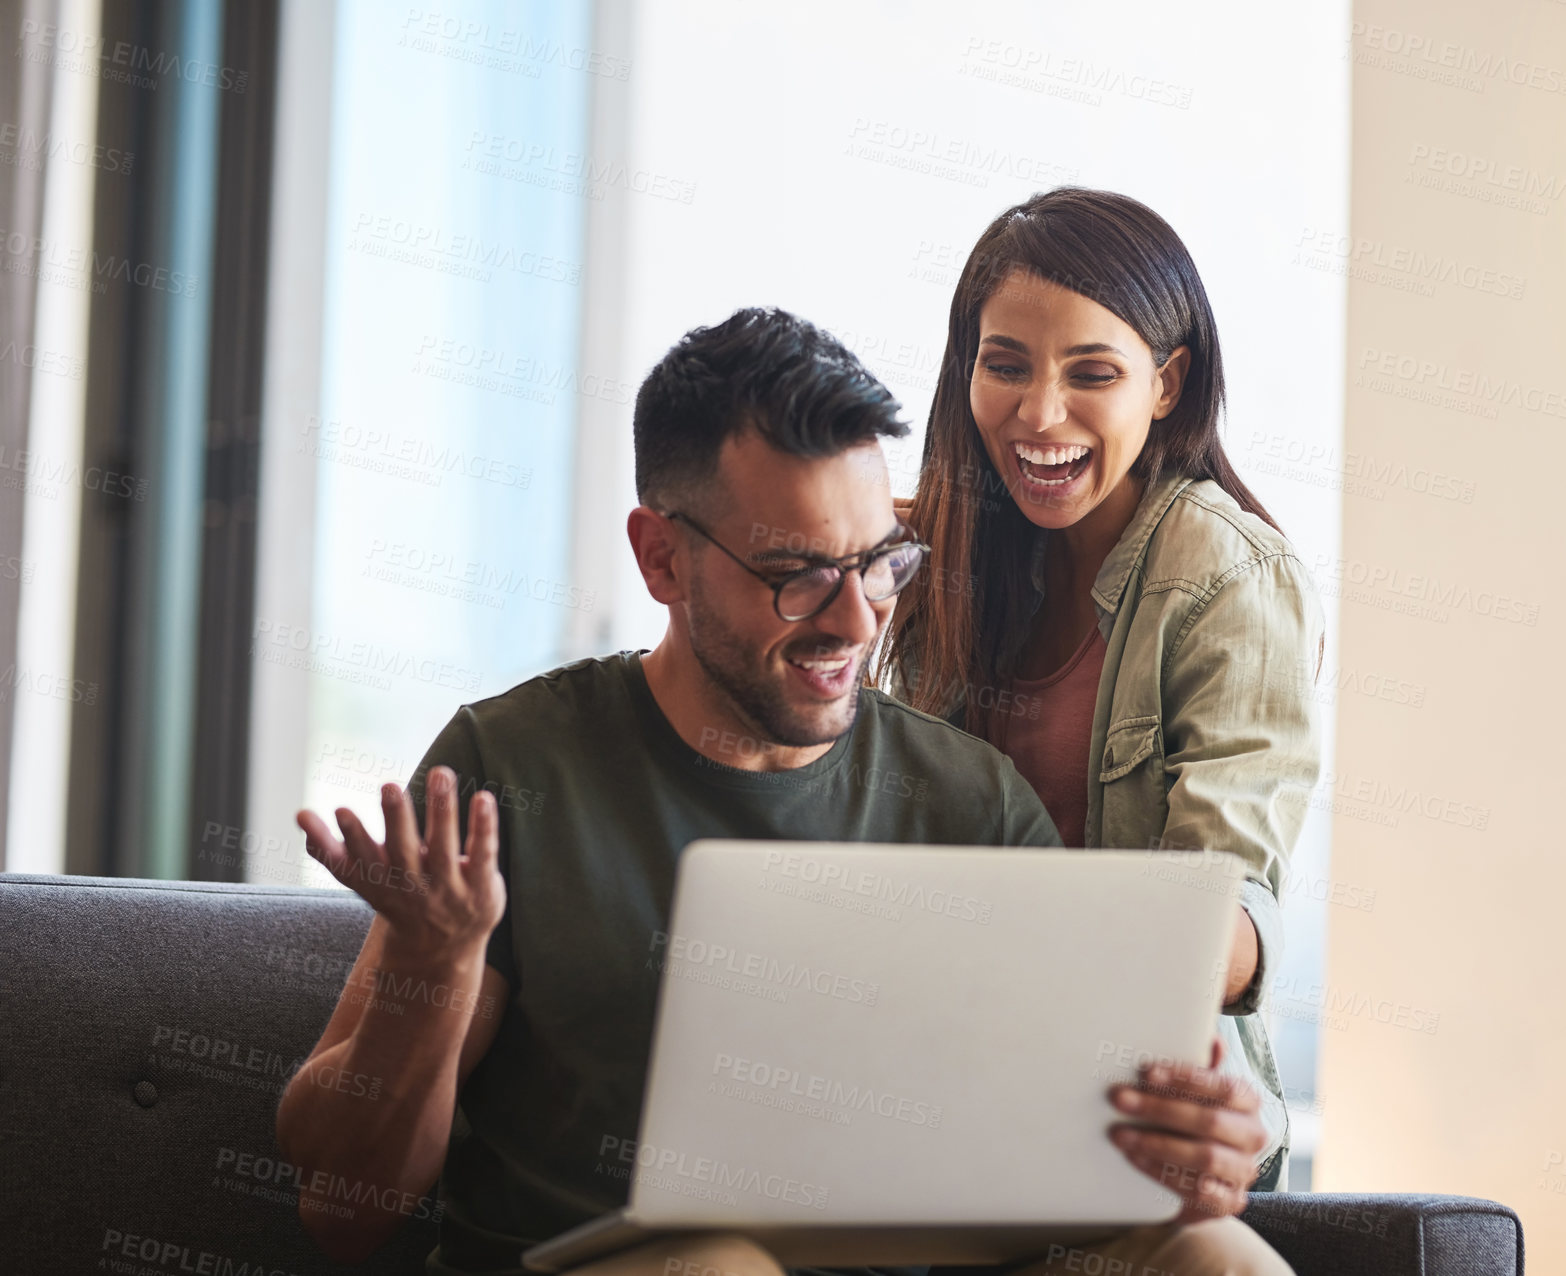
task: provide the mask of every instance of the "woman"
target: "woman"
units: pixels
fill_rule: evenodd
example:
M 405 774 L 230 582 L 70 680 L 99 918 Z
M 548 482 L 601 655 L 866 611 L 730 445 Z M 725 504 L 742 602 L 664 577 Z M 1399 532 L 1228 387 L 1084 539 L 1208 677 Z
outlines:
M 932 566 L 902 594 L 878 672 L 906 701 L 964 726 L 1004 750 L 1038 791 L 1069 847 L 1214 849 L 1239 856 L 1246 868 L 1220 1031 L 1224 1070 L 1246 1077 L 1261 1096 L 1268 1142 L 1256 1159 L 1256 1189 L 1285 1187 L 1288 1129 L 1279 1079 L 1257 1006 L 1282 942 L 1277 895 L 1320 767 L 1312 685 L 1320 660 L 1323 625 L 1306 568 L 1226 458 L 1217 432 L 1225 393 L 1215 322 L 1194 263 L 1172 228 L 1140 202 L 1112 193 L 1064 187 L 1005 211 L 983 234 L 964 267 L 950 311 L 946 356 L 932 407 L 918 489 L 904 517 L 932 547 Z

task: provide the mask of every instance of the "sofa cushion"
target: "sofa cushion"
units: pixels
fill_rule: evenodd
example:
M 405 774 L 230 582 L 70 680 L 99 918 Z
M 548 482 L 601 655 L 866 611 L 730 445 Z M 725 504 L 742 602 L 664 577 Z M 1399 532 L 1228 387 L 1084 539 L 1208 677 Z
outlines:
M 1523 1234 L 1516 1213 L 1493 1201 L 1458 1196 L 1407 1194 L 1253 1193 L 1243 1218 L 1300 1272 L 1331 1273 L 1335 1276 L 1523 1276 Z
M 352 1271 L 324 1258 L 297 1219 L 297 1172 L 282 1161 L 273 1136 L 276 1105 L 287 1080 L 319 1038 L 369 926 L 371 912 L 356 896 L 336 890 L 0 874 L 0 1143 L 0 1199 L 8 1203 L 0 1240 L 0 1273 L 142 1272 L 149 1276 L 228 1272 L 230 1276 L 313 1276 Z M 376 1272 L 419 1274 L 436 1239 L 433 1204 L 408 1202 L 409 1224 L 375 1259 Z

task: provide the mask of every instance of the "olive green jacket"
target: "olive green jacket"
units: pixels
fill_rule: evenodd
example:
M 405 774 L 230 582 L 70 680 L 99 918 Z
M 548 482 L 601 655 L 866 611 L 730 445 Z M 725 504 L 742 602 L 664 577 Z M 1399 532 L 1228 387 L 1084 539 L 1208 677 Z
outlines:
M 1284 948 L 1279 903 L 1288 856 L 1297 842 L 1320 767 L 1320 735 L 1314 690 L 1324 624 L 1309 573 L 1283 535 L 1244 510 L 1215 483 L 1176 477 L 1150 483 L 1129 525 L 1101 567 L 1092 591 L 1107 649 L 1097 696 L 1090 746 L 1085 840 L 1087 847 L 1203 849 L 1233 853 L 1246 865 L 1240 898 L 1259 936 L 1259 967 L 1250 987 L 1221 1017 L 1226 1071 L 1248 1078 L 1261 1096 L 1269 1141 L 1258 1158 L 1257 1191 L 1286 1188 L 1289 1127 L 1282 1087 L 1260 1009 Z M 1035 610 L 1043 598 L 1043 531 L 1034 558 Z M 1027 635 L 1018 633 L 1002 667 L 1016 655 Z M 949 715 L 960 725 L 964 706 L 956 700 Z

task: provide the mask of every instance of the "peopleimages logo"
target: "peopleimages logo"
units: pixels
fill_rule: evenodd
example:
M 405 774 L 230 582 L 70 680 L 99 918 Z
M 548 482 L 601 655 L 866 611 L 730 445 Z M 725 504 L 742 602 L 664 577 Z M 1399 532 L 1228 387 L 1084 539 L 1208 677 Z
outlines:
M 348 680 L 367 681 L 382 690 L 391 689 L 389 675 L 438 686 L 474 691 L 480 686 L 480 672 L 365 640 L 348 640 L 339 635 L 313 631 L 306 627 L 262 618 L 255 622 L 250 653 L 269 661 L 330 676 L 358 675 Z
M 1566 76 L 1560 68 L 1413 32 L 1354 21 L 1346 51 L 1356 63 L 1380 67 L 1440 83 L 1450 83 L 1472 91 L 1483 92 L 1488 82 L 1500 81 L 1552 94 L 1566 93 Z
M 1267 989 L 1268 1009 L 1277 1017 L 1305 1019 L 1337 1029 L 1346 1028 L 1351 1017 L 1430 1034 L 1438 1032 L 1440 1012 L 1410 1003 L 1317 981 L 1308 983 L 1300 979 L 1279 977 Z
M 1533 627 L 1538 624 L 1540 604 L 1521 600 L 1488 588 L 1475 589 L 1468 584 L 1421 573 L 1405 571 L 1402 567 L 1318 553 L 1311 566 L 1319 590 L 1324 596 L 1337 597 L 1438 620 L 1444 622 L 1452 610 L 1486 618 Z
M 1425 389 L 1447 392 L 1479 401 L 1487 407 L 1513 407 L 1566 419 L 1566 385 L 1554 387 L 1523 383 L 1504 377 L 1495 377 L 1440 360 L 1366 346 L 1362 348 L 1358 361 L 1359 371 L 1392 379 Z
M 90 74 L 102 79 L 155 89 L 159 81 L 151 76 L 131 74 L 144 71 L 190 83 L 243 93 L 249 80 L 249 72 L 116 39 L 111 46 L 107 36 L 39 22 L 31 18 L 22 20 L 15 56 L 36 63 L 46 63 L 58 69 Z
M 611 1156 L 630 1167 L 634 1162 L 637 1182 L 686 1194 L 703 1195 L 681 1191 L 681 1180 L 720 1189 L 748 1192 L 767 1198 L 824 1210 L 828 1201 L 828 1188 L 789 1177 L 686 1152 L 606 1134 L 600 1141 L 599 1158 Z
M 918 1126 L 940 1127 L 943 1111 L 941 1105 L 897 1095 L 869 1084 L 847 1084 L 842 1081 L 719 1052 L 713 1059 L 711 1091 L 719 1081 L 734 1082 L 770 1093 L 808 1100 L 856 1112 L 864 1112 Z M 730 1097 L 750 1097 L 736 1090 Z
M 1423 296 L 1434 295 L 1431 284 L 1440 283 L 1519 300 L 1525 293 L 1524 279 L 1474 262 L 1366 237 L 1321 228 L 1303 227 L 1296 241 L 1294 263 L 1374 282 L 1385 282 Z
M 879 985 L 875 982 L 852 977 L 808 964 L 751 951 L 738 951 L 730 947 L 656 930 L 651 937 L 649 964 L 661 964 L 666 953 L 672 975 L 690 974 L 691 968 L 718 971 L 774 985 L 781 989 L 803 989 L 837 999 L 874 1006 L 878 998 Z
M 957 919 L 989 924 L 993 913 L 993 902 L 889 877 L 866 869 L 857 869 L 793 852 L 773 850 L 765 855 L 763 871 L 821 890 L 866 897 L 895 908 L 926 911 Z M 772 883 L 763 876 L 763 887 Z
M 462 60 L 494 69 L 521 70 L 525 64 L 552 65 L 561 69 L 588 73 L 621 81 L 629 79 L 631 59 L 580 46 L 570 46 L 546 37 L 535 38 L 521 28 L 491 27 L 489 23 L 439 11 L 410 8 L 402 24 L 405 36 L 410 34 L 451 43 L 454 53 Z M 424 48 L 407 40 L 409 47 Z
M 395 1212 L 414 1218 L 440 1220 L 444 1211 L 444 1203 L 388 1186 L 353 1180 L 319 1169 L 308 1171 L 285 1160 L 229 1147 L 219 1147 L 215 1168 L 226 1189 L 259 1200 L 275 1200 L 293 1207 L 353 1218 L 356 1206 L 371 1205 L 385 1213 Z
M 846 155 L 985 188 L 991 175 L 1044 185 L 1075 182 L 1080 170 L 1041 157 L 1015 152 L 989 142 L 946 136 L 935 130 L 910 127 L 888 120 L 856 117 L 849 134 Z
M 158 1272 L 193 1273 L 203 1276 L 298 1276 L 289 1269 L 269 1265 L 263 1260 L 239 1259 L 186 1244 L 106 1227 L 97 1269 L 127 1276 L 151 1276 Z
M 101 168 L 110 173 L 130 174 L 134 160 L 134 153 L 59 136 L 48 131 L 41 132 L 25 125 L 0 122 L 0 148 L 10 151 L 10 155 L 0 155 L 0 163 L 13 163 L 33 171 L 41 171 L 44 162 L 61 160 L 78 165 Z

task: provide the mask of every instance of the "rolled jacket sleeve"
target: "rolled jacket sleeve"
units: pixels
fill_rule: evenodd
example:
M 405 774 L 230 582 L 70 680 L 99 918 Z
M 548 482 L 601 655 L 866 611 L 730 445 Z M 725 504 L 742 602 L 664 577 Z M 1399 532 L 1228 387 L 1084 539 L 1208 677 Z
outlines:
M 1284 944 L 1279 904 L 1288 859 L 1299 836 L 1320 769 L 1320 731 L 1315 692 L 1323 628 L 1320 608 L 1304 566 L 1291 554 L 1273 554 L 1239 567 L 1198 605 L 1168 656 L 1164 685 L 1164 759 L 1169 788 L 1164 844 L 1175 847 L 1198 847 L 1236 854 L 1246 865 L 1240 900 L 1257 930 L 1258 972 L 1240 998 L 1223 1009 L 1231 1015 L 1258 1012 Z

